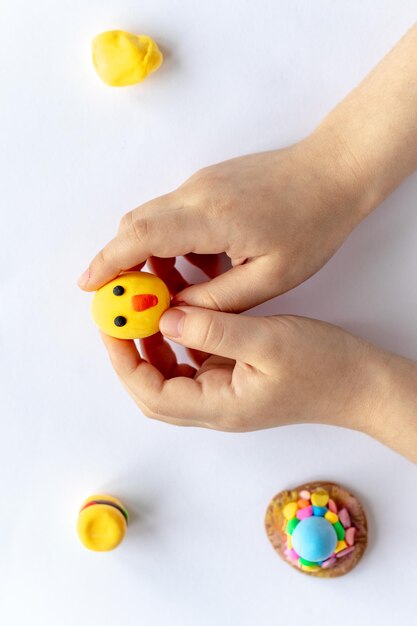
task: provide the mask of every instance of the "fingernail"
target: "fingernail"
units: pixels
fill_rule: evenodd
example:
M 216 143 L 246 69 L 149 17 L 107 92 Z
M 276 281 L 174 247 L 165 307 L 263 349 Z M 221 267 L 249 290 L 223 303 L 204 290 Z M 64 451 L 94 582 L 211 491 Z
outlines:
M 181 337 L 183 329 L 185 314 L 184 312 L 178 309 L 172 309 L 165 312 L 161 318 L 160 323 L 160 329 L 163 334 L 173 338 L 177 338 Z
M 90 277 L 90 270 L 88 267 L 80 276 L 77 282 L 79 286 L 84 286 L 87 284 Z

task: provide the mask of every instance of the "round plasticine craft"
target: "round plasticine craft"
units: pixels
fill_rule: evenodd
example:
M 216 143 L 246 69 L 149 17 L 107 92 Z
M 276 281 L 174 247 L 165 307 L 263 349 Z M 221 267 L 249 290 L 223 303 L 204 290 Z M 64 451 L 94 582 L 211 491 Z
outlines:
M 360 560 L 366 548 L 367 542 L 367 522 L 365 514 L 358 500 L 345 489 L 333 483 L 320 481 L 302 485 L 290 490 L 282 491 L 274 497 L 268 506 L 265 523 L 268 536 L 274 548 L 285 561 L 298 570 L 310 575 L 325 578 L 337 577 L 348 573 Z
M 148 337 L 158 332 L 160 318 L 163 312 L 170 307 L 170 297 L 168 289 L 162 280 L 150 273 L 136 271 L 122 274 L 99 289 L 94 295 L 91 306 L 92 317 L 97 325 L 105 334 L 122 339 L 135 339 Z
M 148 75 L 159 68 L 164 57 L 153 39 L 145 35 L 136 35 L 120 30 L 105 31 L 97 36 L 92 40 L 92 55 L 94 67 L 99 77 L 109 86 L 118 87 L 133 85 L 146 79 Z
M 128 513 L 126 509 L 118 499 L 108 495 L 93 495 L 85 500 L 80 510 L 78 518 L 77 529 L 78 535 L 83 545 L 90 550 L 103 552 L 115 549 L 124 539 L 128 523 Z

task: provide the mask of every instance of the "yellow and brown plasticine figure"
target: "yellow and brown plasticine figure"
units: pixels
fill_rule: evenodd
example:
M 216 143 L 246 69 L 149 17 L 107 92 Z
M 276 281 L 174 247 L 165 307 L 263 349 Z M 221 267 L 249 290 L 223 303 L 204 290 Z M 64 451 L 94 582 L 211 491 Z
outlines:
M 92 55 L 94 67 L 99 77 L 109 86 L 118 87 L 133 85 L 146 79 L 149 74 L 157 70 L 162 63 L 163 56 L 156 43 L 153 39 L 145 35 L 136 35 L 120 30 L 105 31 L 97 36 L 92 40 Z
M 98 327 L 106 334 L 121 339 L 135 339 L 148 337 L 158 332 L 159 328 L 159 321 L 162 314 L 170 305 L 170 297 L 168 289 L 163 281 L 150 273 L 136 271 L 122 274 L 99 289 L 93 297 L 91 308 L 93 318 Z
M 79 513 L 77 527 L 78 536 L 85 547 L 93 551 L 100 551 L 102 552 L 114 550 L 124 539 L 128 523 L 128 512 L 121 502 L 115 497 L 105 494 L 91 496 L 84 501 Z

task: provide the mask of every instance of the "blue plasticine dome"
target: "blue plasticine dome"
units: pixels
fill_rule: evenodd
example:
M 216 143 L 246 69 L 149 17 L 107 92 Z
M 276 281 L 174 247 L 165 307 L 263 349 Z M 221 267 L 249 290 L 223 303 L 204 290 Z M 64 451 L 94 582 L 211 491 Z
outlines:
M 330 557 L 337 545 L 337 537 L 336 532 L 331 523 L 323 517 L 312 516 L 303 520 L 297 525 L 292 534 L 292 544 L 294 549 L 302 558 L 312 562 L 320 562 Z

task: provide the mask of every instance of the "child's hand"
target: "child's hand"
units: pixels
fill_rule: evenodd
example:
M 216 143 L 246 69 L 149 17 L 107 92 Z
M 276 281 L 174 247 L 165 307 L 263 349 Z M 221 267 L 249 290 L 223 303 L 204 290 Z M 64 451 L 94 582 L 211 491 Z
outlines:
M 150 257 L 164 257 L 150 259 L 151 267 L 168 285 L 173 295 L 177 294 L 177 302 L 226 311 L 242 311 L 288 290 L 314 274 L 334 253 L 361 218 L 367 202 L 351 154 L 340 146 L 333 135 L 321 132 L 287 149 L 241 157 L 199 171 L 175 191 L 145 204 L 124 216 L 117 236 L 95 258 L 80 283 L 84 289 L 94 290 L 123 271 L 142 264 Z M 187 256 L 192 263 L 200 266 L 212 280 L 206 283 L 189 287 L 174 267 L 175 256 Z M 226 252 L 234 267 L 217 277 L 216 260 L 208 255 Z
M 117 374 L 146 416 L 179 425 L 198 426 L 228 431 L 247 431 L 295 423 L 326 423 L 362 430 L 417 462 L 416 420 L 417 394 L 417 366 L 414 362 L 383 351 L 333 325 L 310 319 L 292 316 L 257 318 L 190 307 L 179 307 L 168 311 L 162 316 L 160 327 L 165 336 L 191 349 L 198 365 L 197 370 L 186 364 L 178 364 L 174 352 L 160 334 L 142 341 L 145 360 L 141 358 L 134 342 L 116 339 L 102 335 Z
M 172 293 L 180 292 L 177 302 L 227 311 L 241 311 L 284 292 L 300 283 L 316 272 L 329 259 L 360 220 L 375 207 L 407 176 L 417 168 L 417 126 L 415 113 L 417 104 L 417 25 L 415 25 L 359 86 L 332 111 L 311 136 L 288 149 L 242 157 L 201 170 L 175 191 L 145 204 L 125 216 L 122 220 L 119 235 L 98 254 L 79 283 L 84 289 L 94 290 L 117 275 L 123 269 L 129 269 L 144 262 L 150 257 L 163 257 L 154 266 L 154 270 L 167 281 Z M 175 256 L 191 254 L 190 260 L 201 267 L 212 280 L 205 284 L 184 289 L 185 283 L 174 267 Z M 226 252 L 235 267 L 219 277 L 212 259 L 198 256 Z
M 201 358 L 197 371 L 189 365 L 177 364 L 174 353 L 160 334 L 143 341 L 142 346 L 147 361 L 142 360 L 133 341 L 123 341 L 102 335 L 114 367 L 127 389 L 147 416 L 174 423 L 232 431 L 247 431 L 300 422 L 324 422 L 357 425 L 368 418 L 375 406 L 371 400 L 369 371 L 375 350 L 369 344 L 330 324 L 296 316 L 279 316 L 260 318 L 224 313 L 192 307 L 178 307 L 162 315 L 160 327 L 165 336 L 191 349 L 211 354 Z

